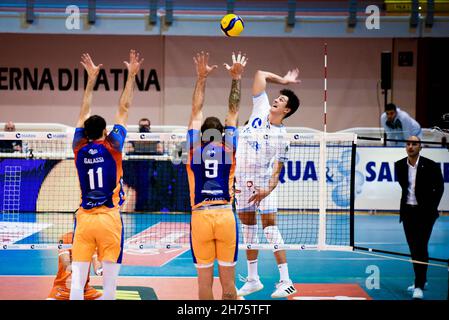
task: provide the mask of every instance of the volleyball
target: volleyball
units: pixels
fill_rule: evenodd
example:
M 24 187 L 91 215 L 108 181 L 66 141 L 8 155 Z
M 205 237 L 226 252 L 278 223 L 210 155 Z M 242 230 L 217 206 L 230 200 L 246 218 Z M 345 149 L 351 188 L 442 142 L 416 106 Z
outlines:
M 239 36 L 242 31 L 243 31 L 244 27 L 244 23 L 241 17 L 237 15 L 233 14 L 227 14 L 222 18 L 221 23 L 221 29 L 226 36 L 233 37 Z

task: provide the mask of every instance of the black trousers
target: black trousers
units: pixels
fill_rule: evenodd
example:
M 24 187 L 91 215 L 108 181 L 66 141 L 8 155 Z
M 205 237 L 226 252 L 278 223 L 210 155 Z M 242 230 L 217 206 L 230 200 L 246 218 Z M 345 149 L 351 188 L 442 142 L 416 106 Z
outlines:
M 433 217 L 429 217 L 428 212 L 417 206 L 413 207 L 407 205 L 402 220 L 405 234 L 410 251 L 412 259 L 418 261 L 425 262 L 429 262 L 428 245 L 434 224 L 438 216 Z M 426 281 L 427 281 L 427 272 L 428 264 L 413 263 L 413 265 L 415 276 L 415 288 L 419 288 L 423 289 Z

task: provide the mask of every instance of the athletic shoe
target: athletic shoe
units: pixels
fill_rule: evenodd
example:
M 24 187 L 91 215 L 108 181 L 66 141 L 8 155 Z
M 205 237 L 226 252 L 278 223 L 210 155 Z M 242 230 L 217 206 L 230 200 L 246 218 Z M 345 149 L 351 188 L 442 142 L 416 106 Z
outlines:
M 237 296 L 238 296 L 242 297 L 258 291 L 262 290 L 263 288 L 264 287 L 259 278 L 257 279 L 251 279 L 245 278 L 247 279 L 244 279 L 245 284 L 237 291 Z
M 412 292 L 414 291 L 415 287 L 416 286 L 412 285 L 408 287 L 407 290 L 407 291 Z M 428 286 L 428 285 L 427 281 L 424 286 L 424 289 L 422 290 L 426 290 Z
M 419 300 L 423 299 L 423 291 L 419 288 L 415 288 L 413 292 L 413 294 L 412 298 L 415 299 L 421 299 Z
M 238 295 L 238 289 L 239 288 L 235 287 L 237 295 L 237 298 L 235 299 L 240 300 L 245 300 L 245 298 L 241 296 Z
M 291 280 L 287 280 L 289 281 L 282 281 L 276 284 L 276 288 L 274 292 L 272 293 L 271 297 L 274 298 L 284 298 L 289 296 L 297 292 Z

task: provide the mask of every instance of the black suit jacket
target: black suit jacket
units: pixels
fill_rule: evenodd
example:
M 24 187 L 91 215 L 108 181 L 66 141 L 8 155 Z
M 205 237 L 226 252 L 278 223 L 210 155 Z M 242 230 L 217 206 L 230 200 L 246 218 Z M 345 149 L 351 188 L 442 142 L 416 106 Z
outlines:
M 422 211 L 423 217 L 433 218 L 438 217 L 438 207 L 444 191 L 444 183 L 440 166 L 430 159 L 420 156 L 416 175 L 415 188 L 415 195 L 420 211 Z M 407 157 L 395 162 L 395 171 L 396 177 L 402 189 L 402 194 L 400 208 L 400 221 L 402 221 L 406 204 L 408 191 L 408 172 Z

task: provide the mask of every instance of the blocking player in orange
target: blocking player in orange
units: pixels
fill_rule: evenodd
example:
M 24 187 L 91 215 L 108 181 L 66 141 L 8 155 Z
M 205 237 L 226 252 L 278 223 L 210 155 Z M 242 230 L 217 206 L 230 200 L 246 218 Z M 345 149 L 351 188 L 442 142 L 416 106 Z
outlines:
M 46 300 L 69 300 L 70 296 L 71 278 L 72 273 L 71 269 L 72 261 L 72 249 L 61 249 L 58 253 L 58 271 L 55 279 L 53 283 L 53 287 Z M 102 297 L 102 293 L 89 285 L 89 275 L 84 288 L 84 300 L 97 300 Z M 96 252 L 92 258 L 92 265 L 93 265 L 95 274 L 102 275 L 102 264 L 98 260 Z M 73 239 L 73 232 L 68 232 L 62 236 L 59 243 L 66 244 L 71 244 Z
M 247 60 L 245 55 L 232 56 L 233 66 L 225 65 L 232 79 L 232 85 L 229 100 L 228 111 L 224 127 L 217 117 L 208 117 L 203 121 L 203 107 L 205 92 L 206 80 L 211 71 L 218 67 L 208 65 L 209 54 L 202 52 L 194 57 L 197 74 L 197 79 L 193 96 L 191 117 L 189 122 L 187 139 L 189 150 L 189 157 L 186 166 L 188 176 L 191 199 L 192 214 L 191 221 L 191 251 L 198 274 L 199 300 L 213 299 L 213 281 L 214 261 L 218 261 L 219 276 L 222 287 L 222 298 L 228 300 L 235 300 L 237 297 L 235 285 L 235 267 L 238 251 L 238 231 L 236 217 L 232 210 L 235 161 L 235 153 L 237 141 L 237 122 L 241 91 L 241 77 Z
M 130 50 L 129 61 L 124 62 L 127 67 L 128 73 L 126 83 L 121 96 L 115 118 L 115 124 L 111 132 L 108 132 L 105 119 L 98 115 L 91 115 L 91 105 L 93 92 L 98 74 L 102 65 L 95 65 L 88 54 L 84 54 L 81 62 L 88 74 L 88 79 L 73 139 L 73 149 L 81 192 L 81 203 L 76 215 L 72 252 L 72 284 L 70 294 L 70 300 L 82 300 L 90 263 L 93 254 L 98 251 L 98 258 L 103 264 L 103 300 L 115 300 L 117 282 L 123 255 L 124 231 L 120 211 L 125 199 L 123 187 L 122 151 L 127 132 L 126 125 L 128 118 L 128 112 L 131 105 L 136 76 L 143 61 L 135 50 Z

